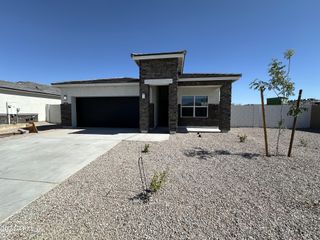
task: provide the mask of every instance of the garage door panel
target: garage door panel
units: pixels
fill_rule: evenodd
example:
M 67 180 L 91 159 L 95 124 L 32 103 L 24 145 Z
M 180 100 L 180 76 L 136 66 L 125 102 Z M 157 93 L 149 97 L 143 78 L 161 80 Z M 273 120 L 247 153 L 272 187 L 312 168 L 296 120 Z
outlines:
M 139 97 L 87 97 L 85 98 L 77 98 L 76 102 L 77 110 L 77 122 L 78 127 L 119 127 L 134 128 L 138 128 L 139 124 Z

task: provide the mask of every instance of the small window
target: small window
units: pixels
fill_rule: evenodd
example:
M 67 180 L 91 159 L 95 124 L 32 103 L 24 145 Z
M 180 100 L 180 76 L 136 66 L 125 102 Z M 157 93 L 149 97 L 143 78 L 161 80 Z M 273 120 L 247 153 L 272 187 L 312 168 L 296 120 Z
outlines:
M 194 97 L 192 96 L 183 96 L 182 99 L 182 106 L 194 106 Z
M 184 117 L 195 117 L 204 118 L 208 117 L 208 96 L 182 96 L 181 103 L 181 116 Z
M 183 107 L 181 110 L 182 114 L 180 114 L 184 117 L 193 117 L 193 107 Z
M 201 107 L 196 107 L 195 110 L 195 116 L 198 117 L 207 117 L 207 109 L 205 106 L 205 108 L 203 107 L 199 108 Z
M 195 96 L 195 105 L 198 106 L 207 106 L 208 104 L 208 97 L 206 96 Z

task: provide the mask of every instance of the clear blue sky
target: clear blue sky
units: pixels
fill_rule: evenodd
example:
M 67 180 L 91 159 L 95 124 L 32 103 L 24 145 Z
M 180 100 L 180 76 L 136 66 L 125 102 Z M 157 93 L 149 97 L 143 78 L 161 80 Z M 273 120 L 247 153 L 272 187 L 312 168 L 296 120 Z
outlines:
M 205 1 L 197 0 L 135 0 L 120 1 L 94 0 L 83 1 L 79 0 L 0 0 L 0 79 L 12 81 L 31 81 L 46 83 L 68 80 L 90 79 L 125 76 L 138 77 L 138 68 L 130 58 L 130 53 L 135 52 L 143 53 L 182 50 L 187 50 L 185 72 L 200 72 L 243 73 L 242 79 L 233 85 L 233 103 L 259 103 L 259 94 L 248 88 L 249 82 L 256 78 L 267 79 L 267 66 L 271 59 L 276 57 L 281 58 L 285 49 L 292 48 L 297 52 L 292 62 L 292 77 L 296 84 L 296 93 L 300 87 L 304 90 L 304 97 L 320 98 L 320 0 L 267 0 L 263 1 L 251 0 L 209 0 Z

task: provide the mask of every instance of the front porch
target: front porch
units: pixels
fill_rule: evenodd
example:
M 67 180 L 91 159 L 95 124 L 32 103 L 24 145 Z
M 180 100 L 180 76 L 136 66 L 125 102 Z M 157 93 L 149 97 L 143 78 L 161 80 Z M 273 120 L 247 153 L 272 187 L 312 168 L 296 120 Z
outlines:
M 164 131 L 173 133 L 178 130 L 185 129 L 188 131 L 205 132 L 227 132 L 230 128 L 230 124 L 228 120 L 224 123 L 224 119 L 230 119 L 230 108 L 227 107 L 231 104 L 231 83 L 227 82 L 219 82 L 219 84 L 193 85 L 196 82 L 189 82 L 186 84 L 179 79 L 177 80 L 178 86 L 174 98 L 169 96 L 170 83 L 164 83 L 160 85 L 161 79 L 154 80 L 148 79 L 143 86 L 145 90 L 141 94 L 143 100 L 148 100 L 148 130 L 145 132 L 153 132 L 160 128 L 162 132 Z M 144 110 L 140 110 L 140 114 L 142 112 L 146 115 Z M 140 119 L 144 119 L 141 115 Z M 146 95 L 148 92 L 148 98 Z M 172 124 L 174 121 L 174 127 Z M 172 109 L 174 107 L 177 109 Z

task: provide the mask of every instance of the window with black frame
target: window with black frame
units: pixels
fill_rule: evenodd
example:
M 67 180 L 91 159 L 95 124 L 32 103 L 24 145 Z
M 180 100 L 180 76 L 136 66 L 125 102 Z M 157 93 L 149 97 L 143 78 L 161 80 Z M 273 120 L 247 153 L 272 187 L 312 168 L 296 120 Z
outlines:
M 197 117 L 202 118 L 200 117 L 207 118 L 208 116 L 208 96 L 182 96 L 181 103 L 181 117 Z

